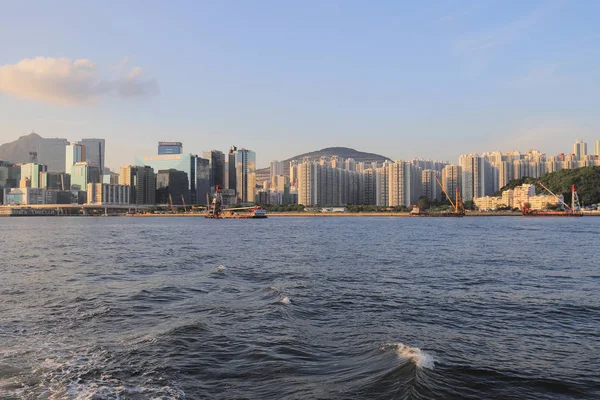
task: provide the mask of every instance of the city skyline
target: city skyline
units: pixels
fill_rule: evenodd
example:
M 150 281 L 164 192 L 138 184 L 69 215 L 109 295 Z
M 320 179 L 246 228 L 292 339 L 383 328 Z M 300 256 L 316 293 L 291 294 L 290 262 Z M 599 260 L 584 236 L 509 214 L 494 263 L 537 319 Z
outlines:
M 598 33 L 594 16 L 600 11 L 600 3 L 589 1 L 575 2 L 537 1 L 505 4 L 470 2 L 425 5 L 389 2 L 372 5 L 365 3 L 244 4 L 192 3 L 175 5 L 144 3 L 142 18 L 137 4 L 122 4 L 109 11 L 100 5 L 71 3 L 37 4 L 35 14 L 26 3 L 4 5 L 0 36 L 3 52 L 0 56 L 0 108 L 5 111 L 0 126 L 0 142 L 8 142 L 35 129 L 45 137 L 103 137 L 107 143 L 106 165 L 115 170 L 131 161 L 124 150 L 135 148 L 138 154 L 149 154 L 159 140 L 181 140 L 194 153 L 244 144 L 258 153 L 258 168 L 267 167 L 272 159 L 284 159 L 317 148 L 341 145 L 398 159 L 415 157 L 454 160 L 462 153 L 481 153 L 490 149 L 526 151 L 545 141 L 545 152 L 552 155 L 570 146 L 574 136 L 592 144 L 600 131 L 600 116 L 596 114 L 598 85 Z M 99 16 L 93 20 L 81 19 L 90 13 Z M 20 26 L 23 20 L 29 21 L 27 31 Z

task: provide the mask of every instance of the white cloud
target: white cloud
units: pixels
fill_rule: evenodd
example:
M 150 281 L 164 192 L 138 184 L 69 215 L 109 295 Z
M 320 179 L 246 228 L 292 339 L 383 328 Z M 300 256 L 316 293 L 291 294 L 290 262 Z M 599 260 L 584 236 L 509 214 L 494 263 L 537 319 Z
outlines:
M 113 80 L 102 80 L 100 70 L 94 62 L 88 59 L 81 59 L 73 60 L 66 58 L 37 57 L 22 60 L 18 63 L 0 66 L 0 91 L 13 96 L 25 99 L 43 101 L 55 104 L 70 105 L 85 105 L 97 103 L 102 96 L 115 95 L 126 98 L 137 97 L 146 97 L 158 94 L 159 90 L 157 81 L 146 78 L 143 70 L 139 67 L 135 67 L 127 74 Z

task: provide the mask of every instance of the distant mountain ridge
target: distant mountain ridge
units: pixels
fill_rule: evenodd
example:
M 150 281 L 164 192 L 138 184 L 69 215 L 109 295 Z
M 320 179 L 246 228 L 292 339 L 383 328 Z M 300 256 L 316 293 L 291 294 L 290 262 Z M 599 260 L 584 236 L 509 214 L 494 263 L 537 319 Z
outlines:
M 330 147 L 302 154 L 283 160 L 284 166 L 284 174 L 289 174 L 289 162 L 293 160 L 302 160 L 305 158 L 314 159 L 318 159 L 322 157 L 328 158 L 333 156 L 337 156 L 344 159 L 351 158 L 357 162 L 377 162 L 381 163 L 385 161 L 393 161 L 389 158 L 378 154 L 359 151 L 351 148 L 343 147 Z M 256 172 L 259 177 L 271 174 L 270 173 L 270 167 L 259 169 Z
M 37 152 L 38 144 L 43 138 L 39 135 L 35 133 L 31 133 L 31 134 L 19 137 L 17 140 L 0 145 L 0 160 L 15 163 L 25 163 L 30 161 L 30 157 L 29 152 Z
M 319 150 L 301 154 L 283 161 L 288 162 L 295 159 L 300 160 L 307 157 L 313 159 L 323 157 L 337 156 L 341 158 L 351 158 L 358 162 L 371 162 L 376 161 L 378 162 L 391 161 L 391 159 L 387 157 L 378 154 L 359 151 L 351 148 L 343 147 L 330 147 Z

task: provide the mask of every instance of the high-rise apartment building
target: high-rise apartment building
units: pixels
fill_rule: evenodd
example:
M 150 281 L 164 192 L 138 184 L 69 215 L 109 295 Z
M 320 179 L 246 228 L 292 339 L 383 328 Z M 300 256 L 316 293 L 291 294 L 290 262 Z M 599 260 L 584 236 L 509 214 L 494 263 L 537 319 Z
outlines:
M 65 172 L 71 175 L 71 168 L 75 163 L 80 162 L 86 161 L 86 157 L 85 146 L 80 143 L 71 143 L 66 145 L 65 150 L 65 160 L 64 158 L 65 166 Z
M 600 158 L 600 140 L 596 141 L 595 140 L 594 150 L 594 155 Z
M 289 164 L 289 170 L 290 182 L 291 186 L 296 186 L 298 182 L 298 165 L 301 163 L 297 160 L 291 160 Z
M 255 198 L 256 174 L 255 175 L 256 165 L 256 153 L 250 150 L 244 149 L 240 149 L 236 151 L 235 158 L 236 186 L 236 193 L 238 201 L 242 203 L 253 203 Z
M 462 170 L 460 166 L 452 164 L 448 164 L 443 168 L 442 173 L 442 179 L 441 179 L 444 189 L 452 202 L 456 202 L 456 197 L 457 189 L 461 192 L 462 184 Z
M 345 158 L 345 169 L 349 171 L 356 171 L 356 162 L 355 160 L 351 158 L 347 158 L 346 160 Z
M 150 166 L 125 166 L 120 168 L 119 183 L 121 185 L 127 185 L 129 188 L 129 197 L 131 204 L 142 205 L 149 205 L 156 204 L 156 175 Z
M 389 176 L 389 206 L 395 207 L 399 206 L 403 206 L 407 207 L 416 203 L 422 192 L 422 180 L 421 168 L 406 161 L 397 161 L 390 165 L 388 174 Z
M 272 178 L 279 175 L 283 175 L 284 173 L 284 163 L 276 160 L 272 160 L 270 164 L 270 177 Z
M 39 164 L 46 165 L 48 172 L 70 172 L 65 170 L 65 155 L 66 147 L 68 143 L 67 139 L 61 138 L 43 138 L 38 142 L 37 151 L 37 161 Z
M 575 156 L 575 160 L 577 161 L 583 159 L 586 154 L 587 156 L 587 143 L 583 142 L 583 140 L 578 138 L 573 146 L 573 153 Z
M 375 176 L 376 184 L 376 192 L 375 205 L 382 207 L 387 207 L 389 204 L 389 174 L 391 162 L 385 161 L 381 167 L 376 169 Z
M 96 139 L 93 138 L 89 139 L 82 139 L 81 143 L 85 148 L 85 161 L 89 163 L 89 166 L 99 168 L 101 174 L 105 173 L 104 172 L 105 162 L 105 139 Z
M 183 146 L 181 142 L 167 142 L 163 141 L 158 143 L 158 155 L 178 154 L 182 154 L 183 152 Z
M 482 197 L 493 194 L 495 190 L 494 177 L 490 163 L 486 158 L 478 156 L 477 154 L 472 154 L 468 155 L 461 155 L 459 158 L 459 165 L 462 170 L 462 201 L 471 201 L 476 197 Z
M 439 171 L 431 169 L 427 169 L 422 171 L 422 180 L 423 194 L 428 200 L 433 201 L 440 201 L 442 198 L 442 192 L 440 187 L 438 183 L 438 179 L 440 178 L 441 174 Z

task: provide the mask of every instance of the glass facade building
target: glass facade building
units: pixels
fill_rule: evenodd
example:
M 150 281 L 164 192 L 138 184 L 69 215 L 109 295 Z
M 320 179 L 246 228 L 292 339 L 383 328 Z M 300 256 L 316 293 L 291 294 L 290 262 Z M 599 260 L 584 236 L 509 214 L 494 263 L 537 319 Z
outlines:
M 104 173 L 105 161 L 105 139 L 82 139 L 81 144 L 85 146 L 85 159 L 89 164 L 90 166 L 99 168 L 102 175 Z
M 70 174 L 72 166 L 76 163 L 86 161 L 85 145 L 78 143 L 73 143 L 66 146 L 65 159 L 64 158 L 65 166 L 65 172 Z
M 189 181 L 187 173 L 173 169 L 167 170 L 159 170 L 156 176 L 156 199 L 158 204 L 164 204 L 183 205 L 189 204 Z M 183 201 L 185 198 L 185 204 Z
M 158 147 L 158 154 L 161 155 L 178 154 L 182 154 L 183 152 L 183 146 L 181 142 L 159 142 Z
M 164 171 L 172 169 L 186 173 L 188 178 L 188 188 L 186 202 L 188 204 L 199 204 L 206 205 L 206 194 L 209 190 L 210 176 L 209 165 L 209 161 L 192 154 L 164 154 L 160 155 L 135 157 L 133 165 L 139 165 L 150 166 L 158 176 L 158 171 Z
M 37 162 L 40 164 L 47 165 L 48 172 L 68 172 L 65 168 L 65 159 L 66 147 L 68 143 L 67 139 L 59 138 L 44 138 L 39 141 L 37 148 Z
M 240 203 L 254 203 L 255 199 L 256 173 L 255 175 L 256 167 L 256 153 L 250 150 L 244 149 L 238 149 L 235 154 L 236 189 L 237 198 Z
M 33 188 L 40 188 L 40 172 L 47 172 L 47 165 L 42 165 L 35 163 L 29 163 L 20 165 L 20 179 L 22 180 L 27 178 L 30 182 L 30 186 Z
M 225 188 L 225 174 L 226 170 L 225 165 L 225 155 L 220 151 L 215 150 L 211 150 L 203 153 L 203 158 L 209 161 L 209 169 L 210 173 L 209 177 L 210 183 L 210 188 L 211 192 L 214 192 L 217 185 L 221 185 L 221 188 Z

